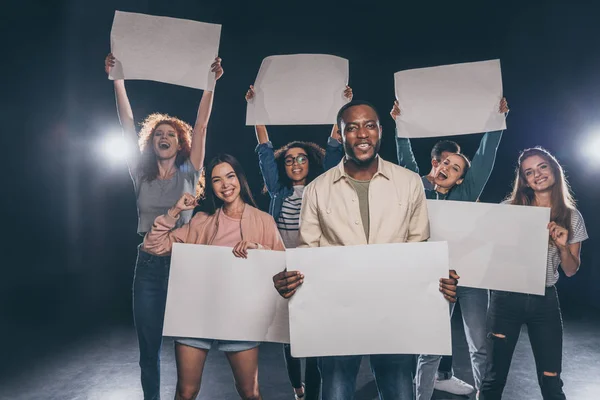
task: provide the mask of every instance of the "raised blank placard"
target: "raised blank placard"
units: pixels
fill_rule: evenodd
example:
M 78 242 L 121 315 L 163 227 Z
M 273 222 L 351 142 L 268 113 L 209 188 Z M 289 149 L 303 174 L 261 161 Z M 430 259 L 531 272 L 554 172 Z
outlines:
M 550 219 L 550 208 L 511 205 L 450 201 L 428 200 L 428 208 L 430 223 L 431 241 L 448 241 L 451 268 L 460 276 L 459 285 L 463 286 L 541 295 L 545 293 L 546 268 L 549 237 L 547 226 Z
M 109 79 L 149 80 L 200 89 L 214 90 L 215 77 L 210 70 L 215 58 L 218 54 L 221 25 L 166 17 L 161 17 L 135 13 L 116 11 L 111 32 L 111 51 L 116 59 L 116 65 L 111 70 Z
M 249 341 L 289 343 L 289 333 L 287 301 L 280 296 L 274 288 L 272 277 L 285 268 L 285 251 L 249 250 L 247 259 L 236 258 L 232 253 L 232 248 L 225 247 L 175 243 L 173 247 L 163 332 L 163 336 Z
M 448 275 L 448 249 L 446 243 L 411 243 L 290 249 L 286 251 L 288 270 L 298 270 L 304 274 L 304 282 L 289 302 L 291 351 L 294 357 L 304 357 L 371 354 L 451 354 L 451 335 L 448 303 L 439 291 L 439 279 Z
M 303 125 L 334 124 L 338 110 L 349 101 L 344 96 L 344 91 L 348 82 L 349 68 L 348 60 L 336 56 L 317 54 L 299 54 L 293 55 L 270 56 L 264 59 L 254 84 L 255 97 L 247 105 L 246 125 Z
M 402 114 L 395 119 L 398 137 L 416 138 L 468 134 L 501 130 L 506 129 L 505 115 L 499 112 L 500 102 L 503 96 L 500 60 L 486 61 L 407 70 L 394 73 L 395 91 Z

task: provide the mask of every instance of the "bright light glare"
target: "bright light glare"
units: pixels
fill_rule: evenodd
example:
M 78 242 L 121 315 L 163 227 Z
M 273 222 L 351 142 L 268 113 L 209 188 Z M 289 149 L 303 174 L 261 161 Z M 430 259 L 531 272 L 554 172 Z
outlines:
M 584 141 L 583 153 L 590 159 L 588 160 L 593 160 L 597 161 L 600 154 L 600 130 L 589 136 L 589 139 Z
M 121 135 L 112 134 L 105 137 L 102 142 L 102 152 L 105 158 L 110 162 L 117 163 L 125 161 L 128 151 L 127 144 Z

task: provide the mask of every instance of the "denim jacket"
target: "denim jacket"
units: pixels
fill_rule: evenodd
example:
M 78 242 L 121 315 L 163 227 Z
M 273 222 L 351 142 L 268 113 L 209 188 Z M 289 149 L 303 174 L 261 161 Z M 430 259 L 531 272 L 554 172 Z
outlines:
M 274 156 L 274 150 L 271 141 L 258 145 L 255 150 L 257 152 L 259 160 L 259 166 L 268 192 L 271 198 L 268 212 L 276 221 L 281 211 L 284 200 L 293 193 L 293 188 L 281 184 L 279 180 L 279 174 L 276 162 Z M 333 138 L 329 137 L 326 148 L 326 152 L 323 164 L 324 171 L 327 171 L 339 163 L 343 155 L 343 150 L 341 144 Z

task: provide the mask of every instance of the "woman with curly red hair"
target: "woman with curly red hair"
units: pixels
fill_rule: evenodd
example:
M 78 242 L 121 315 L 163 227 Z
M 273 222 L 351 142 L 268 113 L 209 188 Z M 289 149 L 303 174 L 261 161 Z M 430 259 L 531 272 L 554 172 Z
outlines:
M 115 80 L 114 85 L 118 112 L 123 133 L 129 151 L 127 161 L 136 196 L 138 212 L 138 233 L 143 237 L 150 230 L 155 219 L 166 212 L 184 193 L 194 193 L 199 182 L 204 161 L 206 133 L 213 102 L 213 91 L 204 91 L 198 110 L 196 123 L 193 129 L 189 124 L 177 118 L 165 114 L 153 113 L 144 120 L 138 137 L 135 127 L 133 114 L 123 80 Z M 141 381 L 145 400 L 153 400 L 160 399 L 160 353 L 162 342 L 162 331 L 170 263 L 170 255 L 156 256 L 145 251 L 142 243 L 138 248 L 133 287 L 133 311 L 140 352 Z M 210 69 L 218 80 L 222 75 L 221 58 L 216 58 Z M 105 70 L 107 74 L 115 64 L 115 57 L 110 53 L 105 60 Z M 192 216 L 192 210 L 181 212 L 181 217 L 178 222 L 180 226 L 189 221 Z M 139 151 L 134 148 L 139 145 Z

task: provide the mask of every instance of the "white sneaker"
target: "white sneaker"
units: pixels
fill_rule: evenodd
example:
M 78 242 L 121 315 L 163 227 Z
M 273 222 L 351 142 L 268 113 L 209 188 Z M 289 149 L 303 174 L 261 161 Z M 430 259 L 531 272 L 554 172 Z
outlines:
M 467 383 L 453 376 L 449 379 L 443 380 L 438 380 L 436 379 L 434 387 L 437 390 L 457 395 L 469 395 L 475 391 L 474 387 Z

